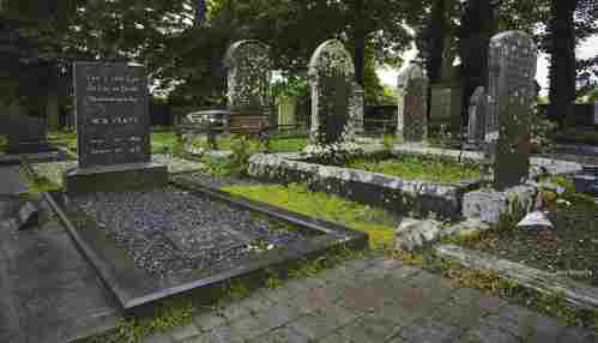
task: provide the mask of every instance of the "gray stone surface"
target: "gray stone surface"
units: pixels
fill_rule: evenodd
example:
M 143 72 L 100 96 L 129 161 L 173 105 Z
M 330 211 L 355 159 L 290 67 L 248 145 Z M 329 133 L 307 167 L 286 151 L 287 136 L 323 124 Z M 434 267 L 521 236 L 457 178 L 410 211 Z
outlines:
M 492 224 L 497 224 L 501 214 L 511 213 L 515 204 L 518 204 L 526 210 L 526 213 L 531 210 L 536 198 L 537 190 L 533 185 L 519 185 L 502 191 L 498 191 L 490 189 L 484 189 L 468 192 L 463 195 L 462 209 L 462 213 L 465 218 L 478 218 L 487 223 Z
M 428 130 L 427 123 L 427 90 L 428 80 L 420 66 L 416 64 L 411 64 L 401 71 L 398 77 L 398 91 L 399 97 L 397 127 L 397 134 L 402 135 L 406 142 L 420 142 L 427 139 Z
M 520 31 L 508 31 L 497 34 L 491 38 L 489 46 L 489 67 L 488 110 L 485 122 L 485 131 L 486 153 L 489 165 L 487 176 L 495 188 L 500 189 L 520 184 L 522 180 L 528 177 L 529 167 L 529 157 L 531 150 L 530 134 L 531 118 L 535 101 L 535 86 L 534 79 L 536 71 L 537 55 L 537 49 L 531 37 Z
M 0 342 L 65 342 L 72 338 L 86 336 L 114 326 L 117 318 L 117 307 L 110 300 L 94 273 L 76 249 L 56 218 L 52 218 L 40 227 L 25 231 L 15 231 L 6 226 L 6 222 L 0 221 L 0 309 Z
M 356 122 L 360 113 L 358 111 L 363 101 L 354 97 L 362 95 L 355 87 L 353 79 L 354 73 L 354 68 L 351 56 L 339 40 L 328 40 L 318 46 L 311 57 L 308 68 L 309 82 L 311 101 L 311 112 L 310 145 L 325 145 L 349 141 L 353 139 Z
M 420 220 L 409 218 L 404 218 L 401 222 L 395 233 L 395 248 L 399 248 L 404 251 L 412 251 L 436 240 L 441 235 L 442 227 L 442 223 L 433 219 Z
M 243 40 L 233 43 L 228 49 L 224 59 L 227 70 L 227 86 L 228 108 L 240 114 L 266 115 L 270 112 L 271 100 L 269 93 L 269 88 L 273 63 L 270 56 L 270 47 L 264 43 L 256 40 Z
M 467 142 L 474 147 L 479 148 L 484 139 L 485 118 L 487 109 L 487 96 L 484 87 L 480 86 L 475 89 L 475 90 L 470 99 L 468 111 L 468 119 Z
M 521 342 L 527 339 L 546 340 L 551 335 L 566 338 L 566 342 L 589 342 L 597 338 L 590 330 L 579 328 L 568 328 L 552 319 L 535 313 L 519 306 L 509 304 L 504 300 L 486 296 L 476 290 L 455 288 L 442 277 L 381 257 L 366 257 L 365 259 L 351 261 L 325 271 L 320 276 L 303 279 L 293 279 L 284 283 L 280 288 L 272 290 L 257 290 L 246 299 L 223 306 L 235 306 L 248 300 L 261 301 L 263 294 L 284 293 L 295 294 L 277 298 L 274 304 L 247 315 L 242 315 L 230 321 L 215 315 L 216 311 L 207 311 L 197 315 L 194 321 L 198 326 L 211 321 L 207 318 L 219 318 L 216 325 L 192 338 L 174 342 L 346 342 L 350 343 L 379 342 Z M 314 280 L 328 280 L 323 286 Z M 297 286 L 305 281 L 305 287 Z

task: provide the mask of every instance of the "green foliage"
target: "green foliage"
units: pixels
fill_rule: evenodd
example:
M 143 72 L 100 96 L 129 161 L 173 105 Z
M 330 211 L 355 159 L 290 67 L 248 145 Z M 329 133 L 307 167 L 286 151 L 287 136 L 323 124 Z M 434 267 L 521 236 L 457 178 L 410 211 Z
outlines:
M 226 156 L 215 156 L 208 154 L 202 157 L 202 161 L 206 164 L 207 169 L 210 174 L 215 177 L 220 177 L 225 176 L 231 174 L 231 163 L 230 159 Z
M 268 152 L 276 152 L 274 153 L 283 152 L 295 152 L 300 151 L 308 145 L 309 141 L 307 137 L 293 137 L 289 138 L 281 137 L 274 137 L 269 140 L 268 148 Z
M 273 84 L 271 92 L 274 97 L 301 97 L 309 95 L 308 84 L 306 77 L 294 76 L 290 76 L 284 80 L 278 81 Z
M 480 177 L 479 168 L 476 163 L 470 162 L 460 163 L 449 159 L 414 156 L 400 156 L 402 157 L 376 161 L 365 158 L 355 159 L 349 162 L 347 167 L 401 177 L 407 179 L 416 179 L 437 182 L 441 182 L 452 183 L 464 180 L 472 179 L 476 179 Z
M 304 184 L 291 184 L 287 186 L 277 185 L 248 185 L 224 186 L 223 190 L 235 195 L 242 196 L 253 200 L 260 201 L 292 211 L 338 223 L 347 227 L 368 233 L 371 247 L 379 250 L 392 245 L 394 238 L 394 232 L 396 225 L 395 219 L 383 210 L 374 208 L 321 192 L 310 192 Z
M 170 152 L 173 156 L 177 156 L 178 157 L 183 155 L 184 151 L 184 140 L 182 135 L 180 134 L 175 134 L 175 137 L 173 142 L 171 143 Z
M 176 134 L 173 132 L 164 131 L 160 132 L 151 132 L 151 151 L 153 154 L 164 153 L 168 152 L 171 146 L 173 146 L 176 140 Z
M 515 199 L 509 202 L 509 209 L 504 213 L 500 213 L 499 220 L 496 226 L 496 231 L 500 234 L 505 234 L 511 231 L 516 228 L 517 223 L 519 223 L 527 213 L 527 210 L 524 205 L 519 200 Z
M 231 149 L 233 153 L 231 157 L 230 164 L 230 168 L 232 173 L 237 175 L 246 176 L 247 174 L 247 169 L 249 165 L 249 158 L 254 154 L 263 149 L 262 144 L 255 139 L 251 139 L 244 135 L 239 135 L 234 138 L 231 145 Z
M 279 277 L 274 274 L 270 274 L 267 279 L 266 282 L 266 287 L 270 289 L 274 289 L 280 287 L 282 284 L 282 282 Z
M 567 325 L 580 325 L 579 319 L 575 310 L 567 306 L 566 307 L 564 292 L 560 291 L 561 292 L 554 292 L 545 294 L 541 294 L 536 297 L 536 301 L 534 303 L 534 307 L 541 313 L 555 317 Z

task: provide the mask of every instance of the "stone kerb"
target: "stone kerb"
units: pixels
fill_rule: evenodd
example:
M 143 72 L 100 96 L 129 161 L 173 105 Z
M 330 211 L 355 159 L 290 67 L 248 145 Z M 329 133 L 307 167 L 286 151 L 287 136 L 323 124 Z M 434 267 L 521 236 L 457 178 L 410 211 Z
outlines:
M 311 98 L 311 112 L 310 145 L 325 145 L 333 143 L 340 143 L 351 140 L 354 132 L 354 121 L 359 112 L 355 110 L 359 105 L 359 101 L 354 100 L 355 94 L 360 94 L 355 89 L 354 80 L 354 67 L 351 56 L 340 40 L 328 40 L 318 46 L 312 56 L 308 65 L 308 73 Z
M 249 114 L 269 114 L 271 105 L 270 88 L 271 72 L 273 68 L 273 63 L 271 57 L 271 48 L 266 44 L 257 40 L 243 40 L 234 43 L 229 47 L 225 55 L 224 60 L 225 67 L 227 71 L 227 87 L 228 109 L 241 112 L 245 111 L 258 112 Z
M 336 194 L 347 198 L 377 206 L 381 206 L 398 213 L 413 213 L 417 215 L 427 215 L 431 213 L 444 218 L 456 218 L 460 216 L 462 195 L 468 186 L 460 185 L 448 185 L 416 180 L 407 180 L 382 174 L 347 168 L 323 165 L 296 160 L 274 154 L 256 154 L 250 158 L 248 172 L 252 177 L 286 183 L 297 182 L 306 182 L 313 190 Z

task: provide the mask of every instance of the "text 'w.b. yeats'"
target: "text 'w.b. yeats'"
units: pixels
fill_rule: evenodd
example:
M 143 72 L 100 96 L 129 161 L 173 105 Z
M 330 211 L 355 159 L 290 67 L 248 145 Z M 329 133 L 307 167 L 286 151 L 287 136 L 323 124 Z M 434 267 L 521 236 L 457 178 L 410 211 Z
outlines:
M 124 63 L 76 62 L 74 66 L 74 81 L 79 164 L 80 168 L 126 163 L 150 162 L 149 138 L 149 121 L 147 101 L 147 80 L 142 67 L 128 65 Z

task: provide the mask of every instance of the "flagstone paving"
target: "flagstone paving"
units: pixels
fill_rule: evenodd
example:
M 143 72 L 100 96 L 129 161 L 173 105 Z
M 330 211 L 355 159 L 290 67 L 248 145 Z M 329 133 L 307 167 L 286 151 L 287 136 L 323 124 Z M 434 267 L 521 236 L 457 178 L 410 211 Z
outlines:
M 476 290 L 456 287 L 443 277 L 386 258 L 374 256 L 348 262 L 326 271 L 316 277 L 290 280 L 277 289 L 259 289 L 246 298 L 217 309 L 207 310 L 196 315 L 192 324 L 168 332 L 147 337 L 144 342 L 363 342 L 598 342 L 598 338 L 589 330 L 576 327 L 569 327 L 550 318 L 495 297 L 487 296 Z

